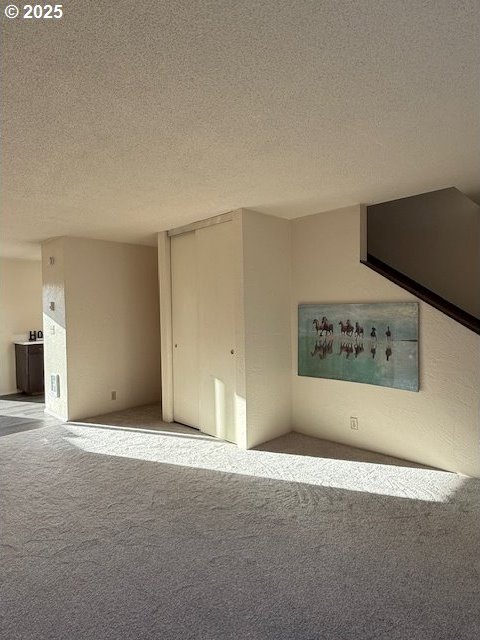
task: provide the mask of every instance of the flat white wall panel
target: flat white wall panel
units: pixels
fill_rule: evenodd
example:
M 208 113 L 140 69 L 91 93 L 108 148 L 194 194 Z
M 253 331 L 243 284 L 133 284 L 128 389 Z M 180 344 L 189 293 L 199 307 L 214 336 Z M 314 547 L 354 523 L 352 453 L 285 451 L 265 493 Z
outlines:
M 251 211 L 243 210 L 244 291 L 245 299 L 245 349 L 247 406 L 247 446 L 251 447 L 289 432 L 291 428 L 291 336 L 290 317 L 291 275 L 291 242 L 289 221 Z
M 172 317 L 173 335 L 173 393 L 174 421 L 198 428 L 200 424 L 199 417 L 199 361 L 198 357 L 199 339 L 198 276 L 197 244 L 194 231 L 171 238 Z
M 160 401 L 160 353 L 157 248 L 144 246 L 77 238 L 65 238 L 65 276 L 69 393 L 69 419 L 75 419 Z M 116 401 L 111 398 L 111 391 L 116 391 Z
M 199 338 L 199 378 L 200 424 L 203 431 L 212 435 L 234 442 L 238 441 L 235 418 L 236 388 L 236 366 L 235 317 L 234 310 L 235 296 L 234 283 L 235 228 L 231 221 L 195 230 L 198 262 Z

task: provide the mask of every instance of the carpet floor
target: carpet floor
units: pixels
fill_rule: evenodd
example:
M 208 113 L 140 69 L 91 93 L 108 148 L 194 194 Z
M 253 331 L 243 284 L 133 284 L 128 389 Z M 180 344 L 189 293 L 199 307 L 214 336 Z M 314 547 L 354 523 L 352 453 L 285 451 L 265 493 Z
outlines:
M 137 407 L 83 419 L 79 424 L 93 424 L 99 426 L 109 426 L 136 429 L 144 429 L 150 431 L 161 431 L 173 433 L 181 433 L 194 435 L 199 434 L 199 430 L 183 425 L 176 423 L 165 423 L 162 419 L 161 404 L 151 404 L 146 406 Z
M 373 640 L 476 640 L 480 637 L 479 570 L 480 514 L 480 481 L 330 444 L 293 433 L 247 453 L 227 443 L 196 434 L 140 431 L 50 422 L 31 430 L 21 429 L 0 439 L 1 533 L 1 636 L 7 640 L 190 640 Z M 19 407 L 15 417 L 0 400 L 0 420 L 22 419 L 23 408 L 32 419 L 31 407 Z

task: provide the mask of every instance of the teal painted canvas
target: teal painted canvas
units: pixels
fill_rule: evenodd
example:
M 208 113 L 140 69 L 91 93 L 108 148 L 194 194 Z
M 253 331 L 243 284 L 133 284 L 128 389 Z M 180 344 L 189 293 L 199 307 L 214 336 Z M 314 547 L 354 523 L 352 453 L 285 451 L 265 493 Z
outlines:
M 402 303 L 340 304 L 301 304 L 298 309 L 298 375 L 371 384 L 414 391 L 418 391 L 418 302 Z

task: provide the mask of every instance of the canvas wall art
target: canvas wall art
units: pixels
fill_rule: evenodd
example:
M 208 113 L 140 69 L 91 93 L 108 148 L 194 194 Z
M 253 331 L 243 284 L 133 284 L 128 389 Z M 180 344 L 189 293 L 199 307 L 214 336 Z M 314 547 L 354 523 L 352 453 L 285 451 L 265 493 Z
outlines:
M 402 303 L 340 304 L 301 304 L 298 309 L 298 375 L 350 381 L 418 391 L 418 302 Z

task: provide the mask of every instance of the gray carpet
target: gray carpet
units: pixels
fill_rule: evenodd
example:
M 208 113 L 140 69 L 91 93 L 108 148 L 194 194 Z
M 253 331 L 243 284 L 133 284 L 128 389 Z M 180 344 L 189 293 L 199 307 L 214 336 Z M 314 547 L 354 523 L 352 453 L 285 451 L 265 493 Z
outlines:
M 1 591 L 1 631 L 5 640 L 103 640 L 198 639 L 313 640 L 320 639 L 477 640 L 480 635 L 479 576 L 480 481 L 366 454 L 348 455 L 322 457 L 319 442 L 295 433 L 254 451 L 244 452 L 227 443 L 192 435 L 55 424 L 9 435 L 0 440 L 2 584 Z
M 76 424 L 89 424 L 137 429 L 145 429 L 149 431 L 161 431 L 175 433 L 181 433 L 194 435 L 199 434 L 199 430 L 183 425 L 176 423 L 165 423 L 162 418 L 161 404 L 156 403 L 132 408 L 100 415 L 84 419 Z

